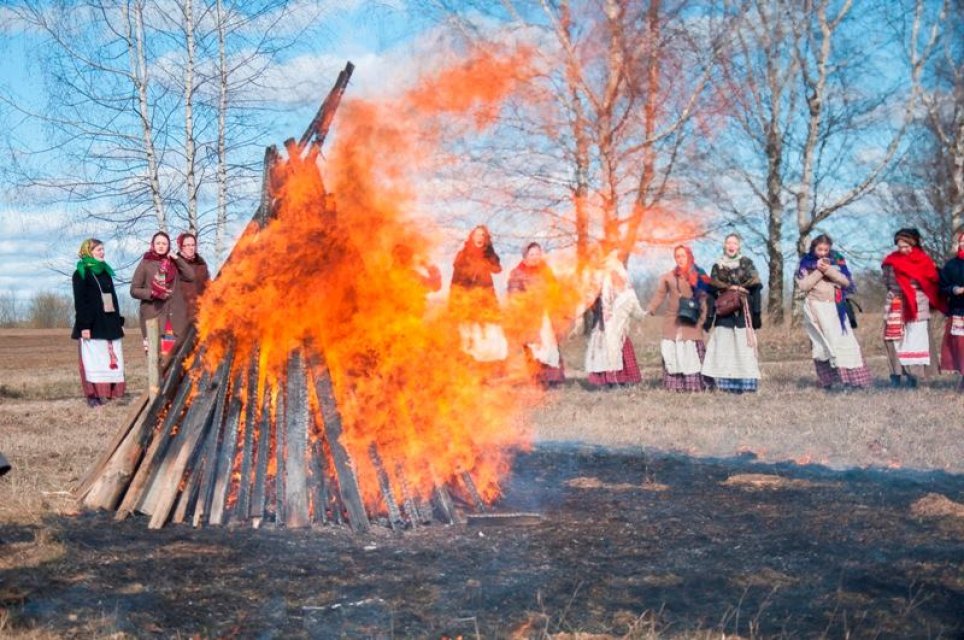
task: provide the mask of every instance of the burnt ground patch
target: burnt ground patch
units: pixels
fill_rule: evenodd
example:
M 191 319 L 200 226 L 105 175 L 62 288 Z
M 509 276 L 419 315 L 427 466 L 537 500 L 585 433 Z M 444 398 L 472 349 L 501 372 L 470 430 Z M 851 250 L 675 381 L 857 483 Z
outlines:
M 964 637 L 964 518 L 915 518 L 910 506 L 929 492 L 964 502 L 964 477 L 937 472 L 858 470 L 840 472 L 817 466 L 759 464 L 751 459 L 710 460 L 579 447 L 544 446 L 519 457 L 498 511 L 536 511 L 546 516 L 538 525 L 510 527 L 434 526 L 398 534 L 382 529 L 361 537 L 340 529 L 289 531 L 173 526 L 150 532 L 143 517 L 116 524 L 105 513 L 54 519 L 47 524 L 65 551 L 58 559 L 34 567 L 0 570 L 0 586 L 20 593 L 23 600 L 9 605 L 8 628 L 40 628 L 67 637 L 122 631 L 138 637 L 202 636 L 207 637 L 440 637 L 457 634 L 505 637 L 526 628 L 533 636 L 570 630 L 623 634 L 641 621 L 667 635 L 699 629 L 765 637 Z M 0 548 L 28 536 L 28 531 L 5 530 L 0 537 Z M 733 482 L 749 474 L 776 475 L 781 482 Z

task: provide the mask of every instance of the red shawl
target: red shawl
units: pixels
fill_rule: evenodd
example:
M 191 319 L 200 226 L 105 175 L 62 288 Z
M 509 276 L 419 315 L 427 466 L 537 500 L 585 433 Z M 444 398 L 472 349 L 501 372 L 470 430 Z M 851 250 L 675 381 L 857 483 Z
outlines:
M 896 250 L 888 255 L 883 262 L 882 266 L 888 266 L 892 268 L 906 303 L 904 310 L 904 317 L 906 321 L 915 321 L 918 315 L 917 298 L 911 281 L 916 282 L 934 308 L 946 314 L 947 306 L 939 295 L 938 280 L 938 272 L 936 266 L 930 257 L 919 247 L 914 246 L 909 254 L 905 255 Z

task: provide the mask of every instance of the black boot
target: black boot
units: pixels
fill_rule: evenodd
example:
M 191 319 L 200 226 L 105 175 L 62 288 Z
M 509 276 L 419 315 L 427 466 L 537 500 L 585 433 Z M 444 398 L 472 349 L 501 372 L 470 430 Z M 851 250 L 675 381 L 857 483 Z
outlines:
M 896 374 L 890 374 L 890 382 L 892 387 L 897 388 L 901 386 L 901 376 Z
M 905 374 L 907 378 L 907 386 L 912 389 L 916 389 L 918 385 L 918 378 L 909 374 Z

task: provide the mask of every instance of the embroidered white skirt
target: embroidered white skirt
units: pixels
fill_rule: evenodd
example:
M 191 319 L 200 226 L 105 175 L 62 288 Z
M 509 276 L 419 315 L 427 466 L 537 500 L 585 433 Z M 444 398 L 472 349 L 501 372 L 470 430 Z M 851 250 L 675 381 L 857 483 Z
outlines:
M 119 383 L 124 382 L 124 362 L 122 340 L 107 341 L 109 340 L 81 339 L 80 344 L 81 356 L 86 380 L 91 383 Z M 112 347 L 116 360 L 116 368 L 111 368 L 110 348 Z
M 928 324 L 928 320 L 919 320 L 905 323 L 904 337 L 896 345 L 896 351 L 898 359 L 901 365 L 906 366 L 922 365 L 926 366 L 930 365 L 930 346 Z
M 706 352 L 704 362 L 701 371 L 703 375 L 720 379 L 760 379 L 759 365 L 756 350 L 747 345 L 747 330 L 742 328 L 732 328 L 715 326 L 706 345 Z

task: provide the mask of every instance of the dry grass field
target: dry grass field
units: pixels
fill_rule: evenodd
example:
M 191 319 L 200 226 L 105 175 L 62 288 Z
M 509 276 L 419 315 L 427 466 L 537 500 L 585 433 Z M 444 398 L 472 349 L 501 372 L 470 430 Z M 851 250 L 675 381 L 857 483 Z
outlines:
M 801 330 L 764 330 L 761 335 L 764 379 L 759 394 L 736 397 L 722 394 L 682 395 L 665 392 L 658 387 L 657 319 L 650 318 L 633 337 L 646 380 L 638 387 L 605 391 L 587 391 L 577 378 L 549 393 L 546 403 L 529 417 L 537 442 L 551 449 L 588 446 L 645 456 L 678 456 L 694 460 L 752 460 L 764 464 L 788 462 L 831 469 L 868 468 L 905 472 L 941 472 L 953 479 L 964 472 L 964 398 L 954 392 L 955 379 L 936 375 L 917 390 L 891 390 L 886 384 L 886 366 L 878 343 L 879 319 L 866 320 L 859 333 L 877 381 L 873 389 L 859 392 L 825 392 L 815 388 L 807 341 Z M 163 628 L 138 631 L 122 630 L 109 612 L 74 620 L 76 631 L 17 623 L 17 606 L 30 598 L 30 588 L 15 583 L 18 574 L 55 565 L 78 550 L 69 533 L 76 509 L 69 493 L 113 433 L 127 411 L 123 405 L 89 409 L 80 397 L 76 368 L 76 347 L 63 330 L 2 330 L 0 340 L 0 449 L 14 465 L 14 471 L 0 481 L 0 635 L 25 638 L 72 637 L 184 637 Z M 137 394 L 144 387 L 145 375 L 138 337 L 124 342 L 130 392 Z M 572 377 L 580 378 L 582 341 L 577 339 L 564 346 Z M 960 524 L 942 532 L 943 539 L 963 550 Z M 956 576 L 956 588 L 964 595 L 964 570 L 961 563 L 940 569 Z M 662 482 L 658 464 L 644 473 L 655 488 Z M 227 632 L 222 629 L 210 635 L 247 636 L 243 631 Z M 952 492 L 946 497 L 960 504 L 964 495 Z M 177 544 L 193 544 L 180 532 Z M 640 633 L 632 637 L 657 637 Z

